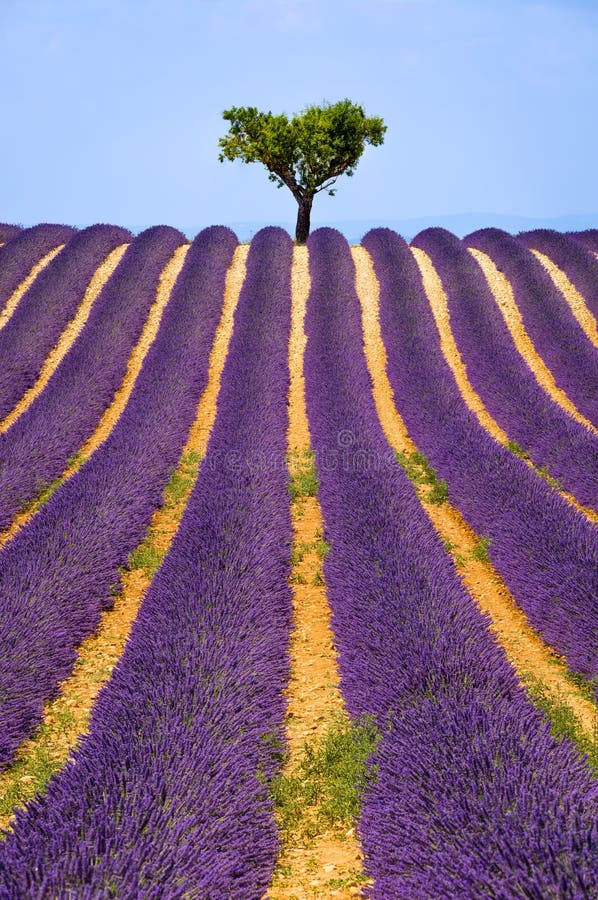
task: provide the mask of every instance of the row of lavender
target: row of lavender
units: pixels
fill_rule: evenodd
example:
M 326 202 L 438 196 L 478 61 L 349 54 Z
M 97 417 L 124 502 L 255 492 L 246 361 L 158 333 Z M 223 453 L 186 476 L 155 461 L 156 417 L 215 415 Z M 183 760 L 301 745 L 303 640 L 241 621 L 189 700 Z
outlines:
M 308 414 L 320 481 L 319 495 L 331 549 L 324 564 L 342 678 L 342 687 L 351 715 L 374 715 L 383 734 L 376 755 L 377 777 L 365 793 L 360 826 L 368 873 L 373 877 L 372 897 L 589 897 L 598 887 L 596 870 L 598 790 L 582 760 L 567 742 L 556 743 L 546 722 L 526 698 L 511 669 L 464 588 L 403 471 L 394 463 L 377 417 L 363 351 L 359 304 L 354 285 L 354 270 L 347 244 L 339 234 L 322 228 L 309 241 L 312 287 L 308 302 L 305 371 Z M 366 240 L 382 279 L 383 306 L 409 306 L 413 317 L 402 330 L 413 339 L 417 328 L 418 286 L 414 273 L 410 284 L 397 284 L 399 273 L 409 269 L 396 236 L 374 232 Z M 402 373 L 420 369 L 434 348 L 420 346 L 418 355 L 402 359 Z M 400 346 L 396 331 L 389 333 L 387 308 L 383 318 L 389 350 Z M 418 398 L 424 404 L 423 383 Z M 478 466 L 473 453 L 469 465 Z
M 11 239 L 19 234 L 21 230 L 21 226 L 15 225 L 11 225 L 7 223 L 0 223 L 0 243 L 6 243 Z
M 74 229 L 66 226 L 42 224 L 22 231 L 17 230 L 12 234 L 6 230 L 10 227 L 0 225 L 0 237 L 7 242 L 0 249 L 0 313 L 8 300 L 43 257 L 67 242 L 74 234 Z
M 202 232 L 193 243 L 166 308 L 156 340 L 147 354 L 127 406 L 109 437 L 73 477 L 62 486 L 0 554 L 0 769 L 10 762 L 17 746 L 40 720 L 44 701 L 55 693 L 59 682 L 71 672 L 77 644 L 96 628 L 102 609 L 110 606 L 120 580 L 119 570 L 143 537 L 153 511 L 159 505 L 172 468 L 176 465 L 207 381 L 209 355 L 222 306 L 225 277 L 237 240 L 228 229 L 214 228 Z M 150 241 L 161 264 L 183 238 L 179 233 L 167 228 Z
M 443 229 L 429 229 L 415 238 L 415 244 L 426 251 L 441 279 L 447 299 L 452 330 L 470 380 L 489 412 L 510 437 L 525 449 L 538 467 L 545 467 L 582 504 L 598 511 L 598 438 L 561 408 L 539 385 L 531 370 L 517 350 L 481 268 L 458 238 Z M 508 275 L 521 307 L 523 295 L 531 302 L 528 287 L 524 282 L 524 273 L 528 282 L 540 274 L 545 277 L 536 287 L 545 299 L 546 275 L 538 262 L 515 239 L 503 232 L 488 230 L 471 236 L 467 241 L 471 245 L 482 246 L 499 268 Z M 573 318 L 568 308 L 561 300 L 561 308 Z
M 579 410 L 594 426 L 598 427 L 598 368 L 596 364 L 596 351 L 543 266 L 525 247 L 545 244 L 535 231 L 516 239 L 496 229 L 482 229 L 465 238 L 463 243 L 487 253 L 504 273 L 511 284 L 524 326 L 536 349 L 552 373 L 556 383 L 567 395 Z M 595 268 L 595 262 L 586 259 L 586 269 Z M 570 240 L 571 251 L 567 255 L 572 258 L 576 243 Z
M 84 328 L 51 377 L 43 392 L 0 438 L 0 458 L 4 462 L 0 471 L 0 530 L 7 527 L 20 507 L 35 497 L 41 484 L 50 483 L 63 472 L 69 459 L 89 437 L 123 379 L 131 349 L 139 337 L 150 307 L 155 298 L 160 274 L 174 252 L 185 240 L 181 233 L 171 228 L 150 228 L 134 240 L 95 301 Z M 63 262 L 68 265 L 71 257 L 67 246 Z
M 56 343 L 68 322 L 72 320 L 94 273 L 110 252 L 131 237 L 129 232 L 115 226 L 97 225 L 73 234 L 66 246 L 38 276 L 21 300 L 13 316 L 0 331 L 0 356 L 2 363 L 0 370 L 0 418 L 4 418 L 36 380 L 44 360 Z
M 519 234 L 517 240 L 525 247 L 536 250 L 545 255 L 564 272 L 582 296 L 593 315 L 598 319 L 598 268 L 595 255 L 598 251 L 598 231 L 591 230 L 566 235 L 556 231 L 540 229 Z
M 285 465 L 288 378 L 285 374 L 290 324 L 290 273 L 293 243 L 281 229 L 266 229 L 254 237 L 218 401 L 218 412 L 206 455 L 176 538 L 144 601 L 124 654 L 94 708 L 90 729 L 70 765 L 51 781 L 47 795 L 18 814 L 14 830 L 0 850 L 0 896 L 8 898 L 55 896 L 86 898 L 109 896 L 156 898 L 210 897 L 259 898 L 266 889 L 278 846 L 267 783 L 278 764 L 277 745 L 282 739 L 283 689 L 288 677 L 288 640 L 292 613 L 289 588 L 291 527 Z M 186 367 L 169 363 L 181 376 Z
M 370 232 L 362 242 L 371 255 L 380 285 L 380 322 L 388 356 L 388 373 L 397 407 L 415 443 L 447 482 L 451 499 L 477 534 L 488 538 L 491 560 L 530 621 L 549 644 L 566 657 L 574 670 L 590 676 L 598 675 L 598 535 L 595 526 L 571 506 L 521 459 L 492 439 L 465 404 L 440 348 L 438 335 L 415 259 L 404 240 L 386 228 Z M 413 243 L 434 252 L 434 233 L 424 232 Z

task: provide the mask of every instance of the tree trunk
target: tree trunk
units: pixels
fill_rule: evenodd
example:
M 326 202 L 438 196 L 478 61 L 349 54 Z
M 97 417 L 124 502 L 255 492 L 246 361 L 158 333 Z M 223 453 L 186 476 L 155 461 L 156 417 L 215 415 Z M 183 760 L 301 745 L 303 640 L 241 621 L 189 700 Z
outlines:
M 310 223 L 311 209 L 313 200 L 313 196 L 307 196 L 298 201 L 298 210 L 296 226 L 296 232 L 295 237 L 297 244 L 305 244 L 310 232 Z

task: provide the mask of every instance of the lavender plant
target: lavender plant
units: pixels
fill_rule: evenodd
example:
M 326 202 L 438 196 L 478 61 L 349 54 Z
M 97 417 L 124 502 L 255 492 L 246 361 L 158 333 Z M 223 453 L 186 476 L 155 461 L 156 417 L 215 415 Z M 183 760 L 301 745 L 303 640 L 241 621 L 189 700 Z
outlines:
M 43 702 L 56 693 L 59 682 L 70 673 L 76 656 L 75 647 L 96 628 L 102 609 L 112 606 L 129 553 L 142 541 L 153 511 L 160 503 L 171 469 L 175 467 L 207 379 L 209 355 L 223 300 L 225 275 L 237 241 L 229 229 L 216 228 L 203 231 L 195 240 L 163 316 L 158 335 L 146 357 L 128 403 L 110 436 L 69 481 L 65 482 L 35 516 L 0 553 L 0 767 L 8 765 L 18 745 L 41 719 Z M 160 233 L 170 254 L 183 237 L 171 228 Z
M 15 225 L 11 225 L 7 223 L 0 223 L 0 242 L 4 243 L 8 241 L 13 238 L 20 233 L 22 227 Z
M 582 231 L 569 233 L 572 238 L 593 253 L 598 253 L 598 229 L 589 229 Z
M 552 373 L 557 384 L 586 418 L 598 427 L 598 370 L 595 350 L 542 264 L 515 238 L 497 229 L 483 229 L 467 236 L 464 241 L 467 246 L 476 247 L 489 255 L 509 280 L 513 289 L 515 301 L 521 314 L 524 326 L 536 349 Z
M 573 508 L 519 457 L 492 439 L 464 403 L 451 371 L 442 354 L 438 334 L 415 260 L 404 240 L 388 229 L 376 229 L 367 234 L 362 243 L 372 256 L 380 287 L 380 322 L 388 359 L 387 369 L 397 407 L 413 439 L 445 481 L 452 501 L 476 533 L 490 539 L 488 556 L 534 627 L 559 654 L 565 655 L 572 669 L 591 676 L 598 674 L 598 538 L 594 525 Z
M 375 716 L 382 734 L 372 765 L 376 774 L 365 791 L 359 827 L 367 873 L 375 880 L 368 897 L 509 898 L 590 896 L 598 887 L 596 870 L 598 791 L 585 762 L 568 741 L 556 742 L 542 716 L 527 699 L 506 660 L 457 575 L 401 467 L 395 463 L 378 421 L 363 351 L 359 304 L 354 285 L 354 269 L 346 242 L 336 231 L 320 228 L 308 241 L 312 282 L 307 311 L 306 394 L 311 433 L 316 456 L 326 539 L 332 544 L 324 564 L 345 698 L 352 716 Z M 393 282 L 392 305 L 409 310 L 404 326 L 404 344 L 415 340 L 421 289 L 407 263 L 408 253 L 396 264 L 404 245 L 396 235 L 377 230 L 365 238 L 381 275 L 384 306 Z M 427 360 L 436 361 L 433 346 L 402 362 L 401 377 L 410 383 L 414 370 L 428 370 Z M 430 407 L 419 396 L 421 420 L 430 421 Z
M 586 242 L 556 231 L 540 229 L 519 234 L 517 240 L 525 247 L 538 250 L 552 260 L 568 277 L 582 296 L 595 317 L 598 317 L 598 263 L 592 250 L 592 245 L 598 252 L 598 240 L 592 239 L 598 232 L 589 231 L 581 234 L 586 234 Z
M 160 275 L 175 249 L 184 241 L 183 235 L 173 229 L 161 227 L 149 229 L 136 238 L 96 300 L 83 330 L 50 379 L 43 391 L 19 419 L 0 438 L 0 457 L 5 461 L 0 473 L 0 529 L 7 527 L 19 508 L 36 497 L 42 487 L 53 482 L 63 471 L 69 458 L 84 444 L 112 399 L 125 374 L 131 349 L 139 336 L 156 293 Z
M 93 709 L 90 730 L 63 771 L 51 780 L 47 793 L 18 813 L 13 831 L 0 851 L 0 895 L 8 899 L 25 896 L 183 898 L 262 898 L 275 860 L 277 840 L 268 783 L 279 766 L 291 612 L 289 585 L 291 530 L 285 458 L 287 417 L 287 352 L 290 327 L 291 240 L 281 229 L 264 229 L 253 239 L 218 400 L 218 412 L 205 457 L 178 533 L 143 602 L 124 653 Z
M 481 269 L 457 237 L 442 229 L 429 229 L 417 235 L 416 242 L 430 257 L 441 279 L 447 298 L 452 330 L 459 350 L 467 369 L 468 378 L 490 413 L 517 445 L 525 450 L 536 466 L 543 467 L 583 504 L 598 511 L 598 438 L 555 403 L 539 385 L 532 372 L 518 352 Z M 504 255 L 498 254 L 500 268 L 506 265 Z
M 0 310 L 4 307 L 7 301 L 36 264 L 50 251 L 61 244 L 65 243 L 75 234 L 74 229 L 66 226 L 42 224 L 23 230 L 17 230 L 13 236 L 5 235 L 6 243 L 0 250 Z
M 130 233 L 115 226 L 96 225 L 74 234 L 63 250 L 39 275 L 21 300 L 15 313 L 0 333 L 0 356 L 2 363 L 0 370 L 0 418 L 6 416 L 26 391 L 35 382 L 45 358 L 58 339 L 65 326 L 73 318 L 96 268 L 117 245 L 130 238 Z

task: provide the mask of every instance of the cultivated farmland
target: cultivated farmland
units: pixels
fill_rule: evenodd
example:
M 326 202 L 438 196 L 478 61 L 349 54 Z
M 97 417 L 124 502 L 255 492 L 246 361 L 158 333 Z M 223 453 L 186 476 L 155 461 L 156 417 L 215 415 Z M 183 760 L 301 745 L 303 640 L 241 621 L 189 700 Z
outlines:
M 190 244 L 178 230 L 160 225 L 137 236 L 119 227 L 0 226 L 0 827 L 0 898 L 282 898 L 593 898 L 598 888 L 598 232 L 509 234 L 486 228 L 461 240 L 441 229 L 427 229 L 409 244 L 388 229 L 374 229 L 354 248 L 333 229 L 319 229 L 300 247 L 280 228 L 263 228 L 247 247 L 225 227 L 206 228 Z

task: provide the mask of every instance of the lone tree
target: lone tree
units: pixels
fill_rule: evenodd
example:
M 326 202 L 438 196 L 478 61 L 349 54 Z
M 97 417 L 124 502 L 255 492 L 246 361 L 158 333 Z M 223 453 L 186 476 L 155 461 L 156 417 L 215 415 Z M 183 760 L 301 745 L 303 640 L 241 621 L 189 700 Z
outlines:
M 223 118 L 231 123 L 228 133 L 219 140 L 219 161 L 241 159 L 244 163 L 262 162 L 269 172 L 269 179 L 281 187 L 286 184 L 298 203 L 296 230 L 296 241 L 303 245 L 309 236 L 311 211 L 314 195 L 325 190 L 332 196 L 336 193 L 333 187 L 338 177 L 344 173 L 351 177 L 367 143 L 377 146 L 383 143 L 386 128 L 381 117 L 366 118 L 363 108 L 346 99 L 339 102 L 307 107 L 302 113 L 290 119 L 284 114 L 278 115 L 261 112 L 253 107 L 234 107 L 223 112 Z

